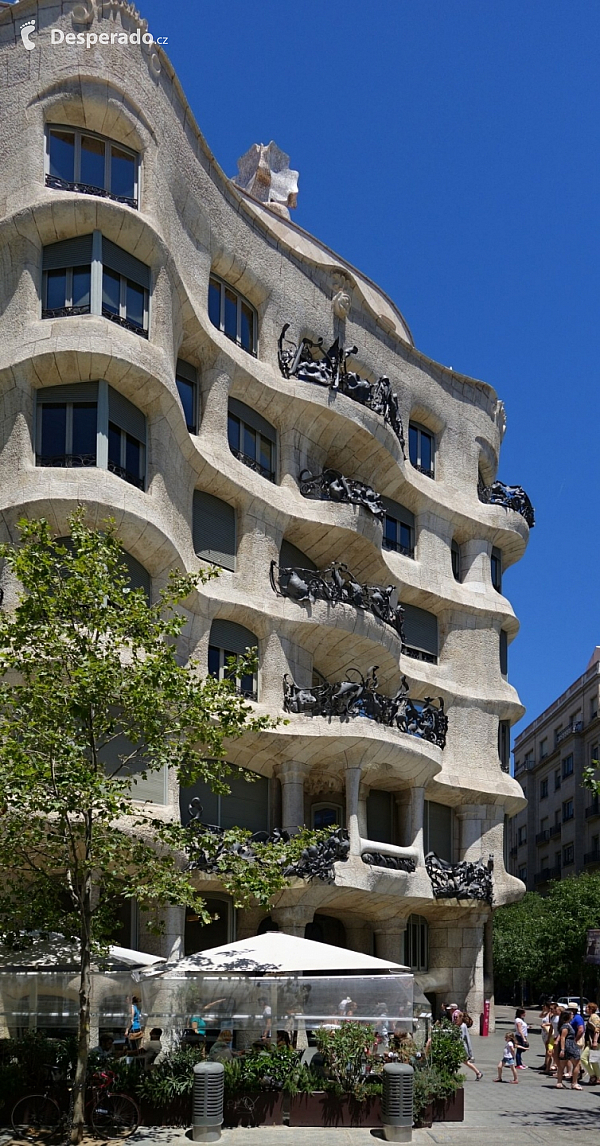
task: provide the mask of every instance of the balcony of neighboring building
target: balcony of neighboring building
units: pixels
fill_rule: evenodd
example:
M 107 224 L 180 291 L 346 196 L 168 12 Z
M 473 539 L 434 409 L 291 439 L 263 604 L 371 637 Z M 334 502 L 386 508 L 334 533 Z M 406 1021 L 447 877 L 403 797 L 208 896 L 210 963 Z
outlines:
M 562 868 L 560 864 L 556 864 L 552 867 L 547 866 L 534 874 L 534 883 L 537 885 L 560 879 Z
M 585 809 L 585 819 L 594 819 L 600 816 L 600 801 L 598 796 L 596 795 Z

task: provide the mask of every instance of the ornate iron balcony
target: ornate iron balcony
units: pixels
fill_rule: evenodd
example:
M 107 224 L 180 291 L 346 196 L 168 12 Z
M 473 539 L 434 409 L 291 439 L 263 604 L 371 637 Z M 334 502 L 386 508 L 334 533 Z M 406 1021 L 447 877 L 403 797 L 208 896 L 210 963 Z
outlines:
M 426 663 L 435 664 L 439 663 L 436 655 L 414 647 L 403 645 L 402 653 L 413 659 L 422 661 Z
M 560 863 L 551 868 L 547 867 L 534 874 L 534 883 L 540 883 L 547 882 L 560 879 L 562 869 Z
M 354 371 L 348 370 L 347 361 L 359 349 L 355 346 L 345 348 L 341 346 L 338 337 L 328 350 L 323 350 L 323 338 L 315 342 L 305 337 L 297 344 L 285 338 L 290 324 L 285 323 L 278 340 L 278 357 L 280 369 L 285 378 L 296 378 L 300 381 L 315 383 L 343 393 L 353 400 L 381 415 L 390 426 L 398 439 L 404 458 L 405 454 L 405 439 L 397 394 L 392 389 L 388 376 L 381 376 L 376 383 L 371 383 Z
M 299 602 L 308 602 L 312 605 L 317 599 L 333 604 L 342 603 L 350 605 L 360 610 L 369 612 L 378 619 L 395 629 L 404 645 L 403 619 L 404 611 L 400 604 L 392 605 L 391 598 L 395 590 L 395 586 L 382 587 L 359 584 L 343 563 L 334 562 L 321 572 L 297 567 L 282 567 L 272 560 L 270 570 L 271 585 L 275 593 Z
M 236 458 L 249 468 L 258 473 L 269 481 L 274 483 L 276 479 L 275 472 L 264 466 L 255 459 L 241 451 L 230 446 L 231 451 Z
M 119 203 L 127 205 L 135 209 L 139 207 L 136 199 L 124 196 L 117 196 L 105 190 L 105 189 L 79 182 L 74 182 L 68 181 L 56 176 L 46 174 L 45 182 L 47 187 L 62 190 L 94 195 L 99 197 L 106 198 Z
M 432 479 L 434 479 L 435 475 L 433 468 L 423 466 L 419 463 L 413 463 L 413 468 L 425 476 L 427 476 Z
M 478 483 L 478 496 L 480 501 L 486 504 L 500 505 L 505 508 L 514 510 L 522 515 L 531 529 L 535 524 L 535 513 L 531 501 L 521 486 L 509 486 L 500 481 L 495 481 L 488 488 L 480 475 Z
M 452 864 L 441 859 L 432 851 L 425 856 L 426 869 L 432 884 L 433 896 L 438 899 L 453 899 L 480 900 L 491 904 L 493 895 L 493 855 L 489 856 L 487 863 L 482 860 L 476 861 L 463 861 Z
M 446 743 L 448 719 L 445 714 L 443 698 L 439 697 L 437 707 L 433 702 L 433 698 L 427 696 L 423 702 L 415 702 L 408 697 L 409 686 L 406 677 L 402 678 L 399 690 L 393 697 L 387 697 L 377 692 L 377 666 L 373 666 L 366 677 L 357 669 L 350 669 L 348 675 L 355 673 L 360 680 L 349 679 L 333 683 L 328 682 L 308 688 L 299 687 L 286 672 L 283 679 L 283 707 L 285 712 L 314 716 L 346 718 L 363 717 L 435 744 L 443 749 Z
M 62 317 L 71 317 L 90 313 L 90 306 L 89 304 L 77 306 L 66 306 L 55 308 L 44 308 L 42 311 L 42 319 L 52 319 Z
M 350 503 L 365 507 L 383 524 L 385 513 L 380 495 L 364 483 L 346 477 L 335 470 L 327 468 L 318 476 L 314 477 L 308 469 L 302 470 L 299 477 L 301 495 L 305 497 L 331 501 L 339 503 Z
M 142 490 L 144 489 L 144 480 L 141 478 L 133 474 L 125 468 L 109 460 L 108 463 L 108 470 L 125 481 Z
M 596 863 L 600 863 L 600 848 L 584 854 L 584 864 L 586 865 Z
M 140 336 L 148 339 L 148 331 L 143 328 L 137 323 L 123 316 L 116 314 L 103 305 L 102 310 L 103 317 Z
M 96 467 L 96 453 L 90 454 L 81 453 L 83 454 L 72 454 L 50 455 L 36 454 L 36 464 L 39 466 L 50 467 L 69 468 Z

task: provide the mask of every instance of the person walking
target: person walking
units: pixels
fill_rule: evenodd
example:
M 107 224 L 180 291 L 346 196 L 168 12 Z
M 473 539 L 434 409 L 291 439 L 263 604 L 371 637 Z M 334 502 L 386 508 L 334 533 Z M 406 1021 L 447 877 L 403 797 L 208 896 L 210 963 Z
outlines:
M 586 1010 L 585 1041 L 585 1047 L 581 1054 L 582 1068 L 589 1074 L 589 1086 L 597 1085 L 600 1079 L 600 1018 L 597 1005 L 592 1002 L 587 1005 Z
M 512 1083 L 518 1084 L 518 1080 L 516 1068 L 514 1033 L 508 1031 L 505 1036 L 505 1041 L 502 1060 L 498 1064 L 498 1075 L 494 1082 L 503 1082 L 502 1072 L 504 1067 L 510 1068 L 513 1076 Z
M 571 1090 L 583 1090 L 577 1081 L 581 1068 L 580 1058 L 581 1052 L 577 1043 L 576 1030 L 572 1023 L 572 1014 L 570 1010 L 561 1012 L 560 1021 L 560 1033 L 558 1059 L 558 1068 L 556 1088 L 564 1089 L 563 1078 L 565 1067 L 571 1064 L 572 1071 L 571 1076 Z
M 526 1011 L 522 1008 L 517 1008 L 515 1016 L 515 1024 L 516 1064 L 516 1069 L 528 1069 L 526 1065 L 522 1063 L 522 1054 L 529 1048 L 528 1033 L 528 1026 L 525 1020 Z
M 544 1063 L 541 1069 L 545 1074 L 549 1073 L 551 1061 L 551 1052 L 552 1048 L 550 1045 L 552 1033 L 552 1024 L 551 1020 L 552 1006 L 551 1002 L 546 1002 L 542 1007 L 540 1011 L 540 1022 L 541 1034 L 544 1050 Z
M 461 1038 L 465 1049 L 465 1053 L 464 1064 L 475 1073 L 476 1081 L 480 1081 L 483 1076 L 481 1072 L 474 1063 L 472 1047 L 469 1030 L 472 1025 L 472 1019 L 468 1013 L 459 1011 L 454 1020 L 459 1029 Z

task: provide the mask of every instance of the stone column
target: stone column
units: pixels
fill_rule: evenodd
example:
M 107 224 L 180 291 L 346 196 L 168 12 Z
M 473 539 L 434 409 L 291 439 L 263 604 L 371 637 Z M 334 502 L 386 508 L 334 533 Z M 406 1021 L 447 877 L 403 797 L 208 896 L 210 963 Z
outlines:
M 473 917 L 462 929 L 461 962 L 465 979 L 465 991 L 464 996 L 466 1009 L 473 1018 L 476 1030 L 479 1016 L 483 1009 L 485 994 L 484 961 L 485 949 L 485 928 L 490 914 L 473 913 Z
M 392 919 L 374 923 L 375 945 L 375 956 L 401 965 L 404 961 L 404 935 L 407 925 L 407 918 L 396 917 Z
M 372 933 L 369 924 L 355 921 L 345 922 L 345 929 L 348 949 L 370 955 L 372 952 Z
M 410 837 L 409 846 L 415 847 L 419 853 L 419 857 L 417 866 L 424 867 L 424 815 L 425 793 L 424 787 L 419 787 L 415 786 L 410 789 Z
M 308 765 L 299 761 L 288 761 L 279 765 L 275 773 L 281 782 L 282 800 L 282 829 L 294 835 L 305 822 L 304 803 L 304 783 L 309 771 Z
M 368 837 L 367 820 L 367 803 L 370 787 L 362 782 L 359 786 L 357 814 L 358 828 L 360 836 L 366 838 Z
M 153 934 L 148 928 L 149 915 L 145 913 L 140 913 L 139 930 L 139 944 L 140 950 L 153 954 L 162 956 L 174 962 L 183 957 L 184 951 L 185 923 L 185 907 L 171 906 L 164 909 L 160 914 L 164 924 L 163 932 L 159 935 Z
M 346 816 L 349 835 L 351 855 L 360 855 L 360 842 L 363 813 L 360 807 L 361 774 L 362 770 L 360 766 L 346 768 Z M 364 811 L 364 818 L 366 821 L 366 801 L 363 801 Z
M 307 924 L 313 921 L 314 913 L 314 908 L 304 904 L 297 904 L 299 905 L 272 909 L 271 916 L 273 921 L 277 923 L 281 931 L 286 934 L 304 938 L 305 929 Z
M 484 858 L 482 854 L 482 837 L 486 810 L 483 805 L 471 804 L 465 804 L 458 807 L 455 814 L 459 822 L 459 856 L 460 860 L 478 861 Z

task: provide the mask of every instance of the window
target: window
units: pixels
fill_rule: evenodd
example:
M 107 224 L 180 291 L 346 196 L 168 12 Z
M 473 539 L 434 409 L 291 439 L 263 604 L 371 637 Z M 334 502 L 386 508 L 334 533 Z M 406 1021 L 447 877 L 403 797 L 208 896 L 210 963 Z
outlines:
M 184 939 L 184 952 L 186 956 L 218 946 L 225 945 L 233 939 L 233 905 L 231 900 L 225 897 L 206 897 L 205 906 L 211 917 L 210 923 L 204 923 L 193 908 L 186 908 Z
M 491 578 L 493 587 L 499 594 L 502 590 L 502 554 L 500 550 L 493 547 L 491 555 Z
M 559 770 L 556 770 L 554 774 L 554 790 L 556 791 L 560 789 L 561 785 L 561 775 Z
M 548 754 L 548 741 L 545 737 L 540 743 L 539 757 L 540 761 L 544 759 Z
M 343 811 L 341 806 L 325 803 L 312 804 L 311 813 L 311 825 L 314 830 L 330 827 L 335 824 L 343 828 L 344 824 Z
M 509 773 L 510 769 L 510 721 L 506 720 L 500 720 L 498 728 L 498 750 L 501 768 L 504 772 Z
M 190 787 L 180 789 L 180 809 L 181 821 L 184 825 L 188 823 L 196 808 L 190 808 L 191 800 L 198 799 L 202 809 L 201 821 L 227 830 L 237 826 L 256 832 L 269 830 L 269 780 L 249 770 L 236 769 L 224 779 L 231 792 L 227 795 L 220 795 L 213 792 L 208 783 L 201 781 Z
M 418 915 L 411 914 L 408 919 L 405 936 L 404 964 L 410 967 L 413 972 L 424 972 L 428 970 L 428 924 L 426 919 Z
M 231 657 L 239 658 L 245 655 L 248 648 L 257 648 L 258 641 L 255 635 L 244 627 L 228 620 L 214 620 L 211 627 L 208 656 L 208 670 L 210 675 L 223 679 L 232 675 L 228 662 Z M 248 674 L 235 675 L 237 692 L 248 699 L 257 700 L 257 682 L 255 676 Z
M 279 564 L 280 568 L 290 568 L 301 569 L 309 571 L 317 571 L 317 566 L 303 551 L 284 538 L 281 544 L 279 555 Z
M 573 774 L 574 767 L 573 764 L 573 755 L 571 754 L 562 760 L 562 780 Z
M 108 470 L 141 489 L 145 486 L 146 420 L 143 414 L 127 399 L 104 381 L 48 387 L 37 391 L 36 465 L 69 468 L 94 466 Z
M 562 852 L 562 862 L 563 866 L 567 866 L 574 863 L 574 844 L 568 844 L 563 847 Z
M 499 640 L 499 648 L 500 668 L 501 674 L 505 679 L 508 675 L 508 638 L 505 630 L 501 630 Z
M 561 808 L 555 809 L 554 818 L 555 816 L 555 827 L 556 827 L 560 826 L 561 820 L 561 809 L 559 809 Z
M 599 745 L 596 743 L 591 746 L 590 751 L 590 766 L 597 767 L 600 760 L 600 754 Z
M 90 234 L 52 244 L 43 249 L 42 318 L 49 319 L 90 313 L 103 316 L 131 331 L 148 338 L 150 275 L 150 268 L 96 231 Z M 93 267 L 98 267 L 100 275 L 92 274 Z
M 215 276 L 211 275 L 209 285 L 209 297 L 208 304 L 209 316 L 211 323 L 250 354 L 257 355 L 257 317 L 254 309 L 237 291 Z
M 246 465 L 271 482 L 276 482 L 276 431 L 267 421 L 245 404 L 230 398 L 228 418 L 228 439 L 231 452 Z
M 434 463 L 435 441 L 433 434 L 429 431 L 416 423 L 410 422 L 409 427 L 409 455 L 412 466 L 430 478 L 434 478 Z
M 527 840 L 527 825 L 523 825 L 518 828 L 518 837 L 517 841 L 519 846 L 525 844 Z
M 191 434 L 197 432 L 199 422 L 198 413 L 197 373 L 195 368 L 190 364 L 178 359 L 176 367 L 176 384 L 183 411 L 187 429 Z
M 597 716 L 597 697 L 592 697 L 589 702 L 589 707 L 590 715 L 589 717 L 590 721 L 595 719 Z
M 574 802 L 572 798 L 568 800 L 563 802 L 562 807 L 562 821 L 565 822 L 573 818 L 574 814 Z
M 527 868 L 524 864 L 518 867 L 518 878 L 524 882 L 528 881 L 527 880 Z
M 135 208 L 139 206 L 139 156 L 133 151 L 94 133 L 68 127 L 48 126 L 46 134 L 46 186 L 57 189 L 97 195 L 110 198 Z
M 554 864 L 555 868 L 560 869 L 561 865 L 561 851 L 556 851 L 554 857 Z
M 453 855 L 452 839 L 453 831 L 452 807 L 430 801 L 425 801 L 424 812 L 424 849 L 426 854 L 432 850 L 440 858 L 452 863 Z
M 371 789 L 367 798 L 367 838 L 376 841 L 390 844 L 394 842 L 393 836 L 394 806 L 392 793 L 384 790 Z
M 547 777 L 540 782 L 540 799 L 544 799 L 548 797 L 548 779 Z
M 403 653 L 413 658 L 435 664 L 438 659 L 438 625 L 436 615 L 409 604 L 404 604 L 404 638 Z
M 203 491 L 195 490 L 193 497 L 193 538 L 194 550 L 197 556 L 231 571 L 235 571 L 237 546 L 236 537 L 236 513 L 234 507 L 214 496 Z
M 382 497 L 385 514 L 382 545 L 384 549 L 395 551 L 414 559 L 415 541 L 415 518 L 413 513 L 397 503 L 386 498 Z
M 451 562 L 454 579 L 459 582 L 462 580 L 461 573 L 461 563 L 460 548 L 457 542 L 453 540 L 451 544 Z

